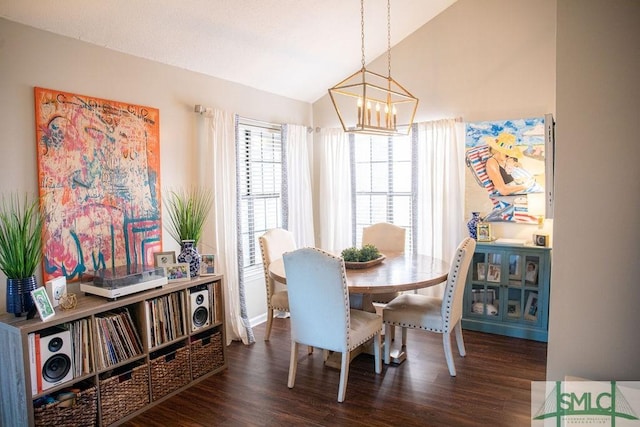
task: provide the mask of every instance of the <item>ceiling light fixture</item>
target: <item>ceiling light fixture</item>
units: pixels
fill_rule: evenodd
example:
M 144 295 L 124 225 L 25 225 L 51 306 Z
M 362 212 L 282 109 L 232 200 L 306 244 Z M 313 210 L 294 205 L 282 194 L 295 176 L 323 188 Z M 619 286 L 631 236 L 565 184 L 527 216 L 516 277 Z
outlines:
M 391 77 L 391 55 L 390 0 L 387 1 L 387 23 L 388 47 L 387 51 L 388 75 L 386 76 L 365 69 L 364 4 L 364 0 L 361 0 L 361 12 L 362 68 L 328 90 L 333 104 L 345 132 L 382 135 L 400 135 L 407 134 L 413 122 L 418 103 L 416 98 Z

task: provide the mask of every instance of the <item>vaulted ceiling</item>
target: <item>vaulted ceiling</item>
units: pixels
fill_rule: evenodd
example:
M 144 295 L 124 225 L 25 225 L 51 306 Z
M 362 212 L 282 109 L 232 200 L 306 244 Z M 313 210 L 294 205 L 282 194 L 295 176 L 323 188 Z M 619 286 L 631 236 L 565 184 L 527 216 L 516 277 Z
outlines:
M 313 102 L 325 94 L 328 88 L 361 67 L 361 41 L 360 1 L 356 0 L 50 0 L 0 0 L 0 16 L 6 19 L 117 51 L 175 66 L 306 102 Z M 395 45 L 452 4 L 457 0 L 392 0 L 391 5 L 391 44 Z M 387 2 L 383 0 L 364 0 L 365 62 L 370 62 L 387 50 Z

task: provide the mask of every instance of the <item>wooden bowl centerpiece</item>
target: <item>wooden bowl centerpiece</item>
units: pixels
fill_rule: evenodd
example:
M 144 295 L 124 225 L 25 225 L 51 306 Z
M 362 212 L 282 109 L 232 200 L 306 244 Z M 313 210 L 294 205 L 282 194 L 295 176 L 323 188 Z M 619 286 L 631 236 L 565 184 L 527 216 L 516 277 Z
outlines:
M 346 269 L 363 269 L 372 267 L 381 263 L 385 258 L 374 245 L 364 245 L 360 250 L 354 247 L 348 248 L 342 251 L 341 255 L 344 260 Z

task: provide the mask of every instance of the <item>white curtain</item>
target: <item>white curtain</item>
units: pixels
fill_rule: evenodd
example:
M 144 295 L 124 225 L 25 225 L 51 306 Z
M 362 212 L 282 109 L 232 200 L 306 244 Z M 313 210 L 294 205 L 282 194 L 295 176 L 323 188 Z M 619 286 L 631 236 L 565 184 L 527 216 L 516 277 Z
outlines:
M 226 329 L 227 346 L 234 340 L 241 340 L 246 344 L 253 342 L 254 338 L 247 318 L 243 287 L 240 280 L 238 265 L 237 210 L 236 177 L 235 118 L 233 114 L 216 109 L 206 111 L 200 120 L 198 149 L 200 185 L 213 191 L 214 197 L 214 206 L 205 226 L 202 239 L 202 250 L 216 254 L 218 271 L 224 275 L 224 286 Z
M 417 199 L 418 236 L 417 243 L 418 253 L 432 256 L 449 262 L 454 251 L 464 236 L 464 196 L 465 192 L 464 179 L 464 125 L 459 119 L 446 119 L 430 122 L 425 122 L 417 124 L 417 161 L 418 168 Z M 441 296 L 444 286 L 437 286 L 421 290 L 420 293 Z
M 352 246 L 351 235 L 352 231 L 351 180 L 349 146 L 348 136 L 340 129 L 322 129 L 320 133 L 319 148 L 316 152 L 319 157 L 316 162 L 319 169 L 319 195 L 318 202 L 320 237 L 319 247 L 325 250 L 335 252 L 339 252 L 345 248 Z
M 284 128 L 284 138 L 286 157 L 286 175 L 288 207 L 286 211 L 288 216 L 287 228 L 295 237 L 297 247 L 315 247 L 315 242 L 313 220 L 312 188 L 311 181 L 309 147 L 309 134 L 306 126 L 287 124 Z

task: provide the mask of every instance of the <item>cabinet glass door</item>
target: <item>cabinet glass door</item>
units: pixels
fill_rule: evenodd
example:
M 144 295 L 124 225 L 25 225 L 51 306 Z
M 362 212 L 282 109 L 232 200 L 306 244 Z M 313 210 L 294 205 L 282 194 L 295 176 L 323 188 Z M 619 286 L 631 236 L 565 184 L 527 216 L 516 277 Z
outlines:
M 471 275 L 473 280 L 470 295 L 468 295 L 469 302 L 468 306 L 469 314 L 475 316 L 480 316 L 495 317 L 500 316 L 500 299 L 501 265 L 501 254 L 497 253 L 475 253 L 473 258 Z

